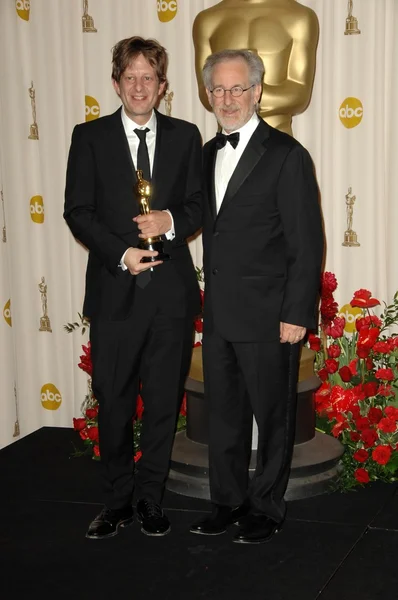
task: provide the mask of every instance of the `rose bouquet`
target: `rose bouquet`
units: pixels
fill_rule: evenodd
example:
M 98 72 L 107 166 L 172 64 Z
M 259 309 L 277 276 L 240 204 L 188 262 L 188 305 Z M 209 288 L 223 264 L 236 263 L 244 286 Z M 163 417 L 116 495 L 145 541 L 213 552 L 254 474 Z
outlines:
M 398 335 L 389 332 L 398 324 L 398 291 L 391 305 L 385 305 L 381 316 L 376 316 L 371 309 L 381 304 L 368 290 L 361 289 L 355 292 L 350 303 L 353 324 L 349 328 L 344 316 L 338 314 L 338 307 L 333 295 L 337 287 L 337 280 L 333 274 L 327 272 L 322 275 L 319 335 L 309 334 L 308 346 L 315 351 L 315 370 L 322 383 L 315 395 L 315 404 L 319 429 L 340 439 L 346 449 L 342 458 L 338 487 L 345 490 L 380 479 L 387 482 L 396 481 L 398 472 Z

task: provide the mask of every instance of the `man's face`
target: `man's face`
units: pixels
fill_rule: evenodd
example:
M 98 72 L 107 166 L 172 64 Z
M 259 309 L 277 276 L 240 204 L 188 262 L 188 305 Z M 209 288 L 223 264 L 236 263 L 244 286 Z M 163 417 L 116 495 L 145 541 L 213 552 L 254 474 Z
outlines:
M 210 91 L 206 90 L 209 102 L 212 107 L 218 122 L 227 133 L 234 131 L 240 128 L 249 121 L 255 110 L 255 105 L 259 100 L 262 88 L 261 83 L 244 91 L 240 97 L 232 97 L 231 92 L 225 92 L 223 97 L 219 98 L 214 97 Z M 243 59 L 234 59 L 216 64 L 213 69 L 212 78 L 212 90 L 216 87 L 221 87 L 228 90 L 236 86 L 240 86 L 245 89 L 250 87 L 249 74 L 249 69 L 246 63 Z
M 156 104 L 159 97 L 165 89 L 166 83 L 160 83 L 155 70 L 145 58 L 142 54 L 133 59 L 123 73 L 119 82 L 113 81 L 114 87 L 122 102 L 127 115 L 139 125 L 143 125 L 148 122 L 151 115 L 152 110 Z

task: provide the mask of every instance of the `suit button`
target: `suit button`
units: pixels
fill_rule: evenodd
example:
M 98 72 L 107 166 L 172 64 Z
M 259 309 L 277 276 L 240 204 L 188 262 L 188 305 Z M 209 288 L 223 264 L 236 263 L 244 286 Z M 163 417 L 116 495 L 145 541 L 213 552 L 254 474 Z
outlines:
M 213 276 L 214 275 L 217 275 L 218 273 L 218 269 L 216 268 L 215 267 L 212 271 Z
M 219 234 L 218 230 L 217 232 L 216 230 L 213 234 L 213 237 L 217 237 Z

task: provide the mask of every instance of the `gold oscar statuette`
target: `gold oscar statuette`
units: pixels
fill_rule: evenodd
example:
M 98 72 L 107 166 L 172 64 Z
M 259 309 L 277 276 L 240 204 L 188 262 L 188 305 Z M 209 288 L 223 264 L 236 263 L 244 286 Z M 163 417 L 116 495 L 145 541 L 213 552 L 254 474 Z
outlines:
M 39 290 L 41 295 L 41 299 L 43 315 L 40 318 L 40 324 L 39 331 L 52 332 L 50 320 L 48 316 L 47 307 L 47 286 L 45 282 L 45 278 L 42 276 L 41 281 L 38 285 Z
M 171 116 L 172 112 L 172 101 L 174 96 L 174 92 L 172 91 L 167 91 L 164 98 L 165 107 L 165 111 L 167 116 Z
M 342 244 L 344 246 L 351 247 L 356 246 L 354 247 L 361 246 L 357 239 L 357 233 L 352 229 L 353 221 L 353 209 L 356 198 L 357 197 L 352 195 L 352 187 L 348 187 L 348 192 L 345 197 L 346 199 L 347 228 L 344 234 L 344 240 Z
M 136 170 L 137 180 L 134 191 L 138 203 L 139 209 L 141 215 L 147 215 L 151 212 L 150 205 L 150 200 L 152 193 L 152 187 L 150 182 L 143 179 L 143 170 Z M 141 262 L 154 262 L 160 260 L 165 261 L 170 259 L 170 255 L 164 253 L 163 248 L 163 242 L 160 235 L 159 236 L 151 237 L 140 240 L 138 248 L 151 251 L 157 251 L 159 255 L 152 257 L 146 257 L 142 258 Z
M 83 32 L 97 32 L 97 30 L 94 25 L 94 21 L 92 17 L 88 14 L 88 0 L 83 0 L 83 7 L 82 26 Z
M 30 134 L 27 139 L 37 140 L 39 139 L 38 124 L 37 126 L 36 117 L 36 112 L 35 91 L 33 81 L 31 81 L 31 86 L 32 87 L 28 88 L 29 94 L 31 100 L 32 114 L 33 118 L 33 122 L 30 126 Z
M 6 243 L 7 242 L 6 223 L 5 216 L 4 203 L 3 190 L 1 190 L 1 196 L 2 208 L 3 220 L 2 235 L 2 239 L 3 243 Z
M 360 34 L 361 32 L 358 27 L 358 20 L 352 15 L 353 7 L 353 0 L 349 0 L 348 3 L 348 14 L 346 20 L 346 24 L 344 34 L 347 35 Z

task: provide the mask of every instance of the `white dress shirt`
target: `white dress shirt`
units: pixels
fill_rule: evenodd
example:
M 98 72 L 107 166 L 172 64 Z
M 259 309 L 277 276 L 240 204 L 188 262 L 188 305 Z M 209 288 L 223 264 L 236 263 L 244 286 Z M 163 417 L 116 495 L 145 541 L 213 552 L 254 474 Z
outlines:
M 136 167 L 137 161 L 138 148 L 140 141 L 134 130 L 137 129 L 144 129 L 148 128 L 149 130 L 146 134 L 146 142 L 148 151 L 150 166 L 150 172 L 152 177 L 155 152 L 157 127 L 157 119 L 154 109 L 149 120 L 145 125 L 140 125 L 134 122 L 126 113 L 124 107 L 122 107 L 121 114 L 121 118 L 128 142 L 133 163 Z M 168 209 L 164 210 L 170 215 L 172 223 L 171 229 L 164 234 L 168 240 L 173 240 L 175 236 L 174 221 L 171 213 Z M 127 270 L 124 259 L 127 249 L 121 259 L 120 265 L 123 270 Z
M 235 149 L 228 141 L 224 147 L 218 150 L 217 153 L 215 168 L 215 188 L 217 213 L 218 213 L 224 197 L 230 179 L 242 155 L 260 120 L 257 114 L 253 113 L 251 119 L 239 129 L 235 130 L 240 133 L 239 143 Z M 223 129 L 222 133 L 228 135 Z

